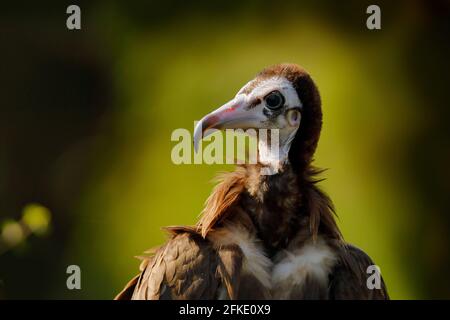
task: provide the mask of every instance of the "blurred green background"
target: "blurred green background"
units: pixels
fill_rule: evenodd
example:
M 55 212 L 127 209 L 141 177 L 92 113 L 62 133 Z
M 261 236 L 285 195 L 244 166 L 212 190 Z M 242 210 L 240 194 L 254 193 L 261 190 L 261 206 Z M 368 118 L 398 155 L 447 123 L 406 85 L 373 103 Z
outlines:
M 164 241 L 163 225 L 194 224 L 213 185 L 210 181 L 217 172 L 233 166 L 203 165 L 174 165 L 171 161 L 171 132 L 178 127 L 193 130 L 193 122 L 228 100 L 263 67 L 280 62 L 294 62 L 306 67 L 318 84 L 323 100 L 324 126 L 316 157 L 316 165 L 328 168 L 320 185 L 329 193 L 335 204 L 344 237 L 369 253 L 381 269 L 392 299 L 450 298 L 450 202 L 450 142 L 448 92 L 450 80 L 449 1 L 281 1 L 205 1 L 85 1 L 49 3 L 27 3 L 25 7 L 3 3 L 0 15 L 0 93 L 0 298 L 111 299 L 137 271 L 139 262 L 132 257 Z M 66 8 L 74 2 L 82 9 L 82 31 L 66 30 Z M 375 3 L 382 8 L 382 30 L 370 31 L 365 27 L 367 6 Z M 66 290 L 66 267 L 72 264 L 80 265 L 82 290 Z

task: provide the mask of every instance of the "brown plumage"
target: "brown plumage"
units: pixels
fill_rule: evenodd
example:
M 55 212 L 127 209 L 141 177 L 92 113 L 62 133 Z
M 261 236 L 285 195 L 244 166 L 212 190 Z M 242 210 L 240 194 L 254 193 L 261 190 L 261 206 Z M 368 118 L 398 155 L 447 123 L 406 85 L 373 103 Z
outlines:
M 181 226 L 168 228 L 170 239 L 151 256 L 143 258 L 140 274 L 129 282 L 115 299 L 387 299 L 388 295 L 383 281 L 380 289 L 367 289 L 367 266 L 373 265 L 372 260 L 362 251 L 344 242 L 335 220 L 332 202 L 317 186 L 317 175 L 322 172 L 312 166 L 313 155 L 318 142 L 322 123 L 321 103 L 317 88 L 308 74 L 297 65 L 283 64 L 267 68 L 241 90 L 241 94 L 248 95 L 271 79 L 284 79 L 291 83 L 301 103 L 301 122 L 289 149 L 288 158 L 274 175 L 264 175 L 261 170 L 267 165 L 262 164 L 238 166 L 234 172 L 223 174 L 211 195 L 207 200 L 201 217 L 196 226 Z M 286 112 L 290 107 L 285 105 Z

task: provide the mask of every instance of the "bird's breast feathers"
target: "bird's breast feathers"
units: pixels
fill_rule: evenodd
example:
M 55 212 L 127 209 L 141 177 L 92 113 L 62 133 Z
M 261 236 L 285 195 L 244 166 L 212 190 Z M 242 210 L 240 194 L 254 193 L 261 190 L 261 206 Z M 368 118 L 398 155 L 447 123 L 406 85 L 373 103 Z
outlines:
M 318 292 L 324 290 L 324 295 L 328 284 L 328 277 L 337 261 L 337 255 L 322 238 L 307 241 L 300 247 L 289 247 L 278 253 L 273 259 L 269 259 L 266 255 L 260 241 L 257 237 L 241 227 L 233 225 L 229 225 L 211 233 L 210 240 L 219 251 L 221 247 L 236 245 L 242 250 L 242 259 L 241 286 L 245 286 L 244 282 L 249 279 L 256 280 L 266 289 L 267 293 L 271 298 L 286 299 L 293 298 L 302 292 L 302 288 L 306 283 L 309 287 L 312 285 L 316 287 Z

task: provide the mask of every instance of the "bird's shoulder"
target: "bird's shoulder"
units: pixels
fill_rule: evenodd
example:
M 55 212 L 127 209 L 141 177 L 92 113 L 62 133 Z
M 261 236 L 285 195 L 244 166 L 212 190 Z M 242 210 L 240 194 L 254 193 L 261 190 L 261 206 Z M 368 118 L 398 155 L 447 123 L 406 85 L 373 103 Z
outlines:
M 219 287 L 223 282 L 227 287 L 232 286 L 233 277 L 225 277 L 239 267 L 239 259 L 234 258 L 240 256 L 233 253 L 237 252 L 231 248 L 215 249 L 210 241 L 202 237 L 195 227 L 178 226 L 166 228 L 170 235 L 169 240 L 163 245 L 153 251 L 151 256 L 141 257 L 142 261 L 139 275 L 132 279 L 115 299 L 143 299 L 147 300 L 160 299 L 213 299 L 218 297 Z
M 372 266 L 377 268 L 374 262 L 368 254 L 361 249 L 351 244 L 345 243 L 337 250 L 338 259 L 330 276 L 330 297 L 334 299 L 389 299 L 385 283 L 380 273 L 379 278 L 379 288 L 368 286 L 368 280 L 371 275 Z

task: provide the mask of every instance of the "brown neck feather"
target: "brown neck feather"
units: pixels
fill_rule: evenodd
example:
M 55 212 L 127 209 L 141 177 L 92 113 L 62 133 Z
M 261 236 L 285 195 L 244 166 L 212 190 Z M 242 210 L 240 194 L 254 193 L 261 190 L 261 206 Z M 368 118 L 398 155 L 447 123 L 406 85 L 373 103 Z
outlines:
M 332 203 L 328 196 L 318 188 L 316 184 L 319 180 L 315 178 L 321 171 L 310 167 L 300 176 L 288 165 L 278 174 L 270 176 L 260 175 L 260 166 L 239 166 L 236 171 L 222 175 L 218 184 L 207 201 L 197 226 L 204 238 L 210 231 L 227 221 L 246 224 L 250 221 L 250 226 L 264 243 L 269 252 L 277 249 L 286 247 L 290 240 L 300 232 L 314 239 L 321 235 L 334 240 L 341 240 L 342 238 L 334 217 L 334 211 Z
M 201 217 L 197 224 L 197 227 L 201 233 L 201 235 L 205 238 L 211 229 L 212 229 L 218 224 L 228 218 L 232 211 L 233 206 L 235 206 L 240 196 L 245 191 L 246 177 L 246 171 L 244 167 L 237 167 L 234 172 L 224 173 L 217 177 L 217 181 L 218 183 L 211 194 L 205 202 L 205 207 L 202 212 Z

